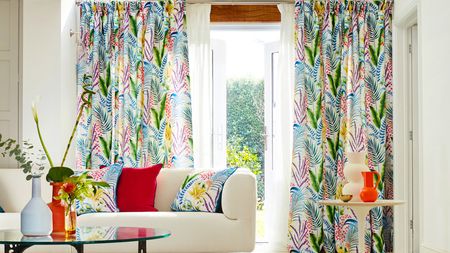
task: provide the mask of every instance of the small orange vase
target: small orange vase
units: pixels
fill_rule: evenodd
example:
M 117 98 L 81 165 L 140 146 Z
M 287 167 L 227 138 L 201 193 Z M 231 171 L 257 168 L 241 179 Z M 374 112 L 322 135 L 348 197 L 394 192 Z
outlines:
M 363 202 L 375 202 L 378 198 L 378 193 L 377 188 L 381 180 L 381 178 L 380 174 L 376 171 L 369 171 L 365 172 L 361 172 L 364 179 L 364 187 L 362 188 L 360 193 L 360 197 Z M 377 181 L 375 185 L 374 184 L 374 177 L 375 173 L 377 176 Z
M 62 206 L 60 200 L 56 200 L 55 197 L 59 195 L 58 194 L 62 185 L 62 183 L 51 183 L 52 188 L 53 186 L 52 195 L 52 202 L 48 204 L 49 207 L 52 213 L 53 232 L 51 233 L 60 233 L 64 234 L 65 232 L 65 207 Z

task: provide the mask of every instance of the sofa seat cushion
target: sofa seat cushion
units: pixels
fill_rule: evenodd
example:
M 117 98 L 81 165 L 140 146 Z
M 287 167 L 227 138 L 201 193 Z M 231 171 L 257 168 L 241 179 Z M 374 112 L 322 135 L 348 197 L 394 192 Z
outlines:
M 223 214 L 217 213 L 180 212 L 119 212 L 117 213 L 91 213 L 78 216 L 78 221 L 80 226 L 117 226 L 140 227 L 149 227 L 169 229 L 185 224 L 190 226 L 189 229 L 192 229 L 195 224 L 200 223 L 210 224 L 227 222 L 232 221 Z
M 165 229 L 171 232 L 171 236 L 167 238 L 148 241 L 148 246 L 149 252 L 194 252 L 198 253 L 203 252 L 228 252 L 245 251 L 244 249 L 248 247 L 250 252 L 254 244 L 254 240 L 249 240 L 254 237 L 250 231 L 254 230 L 254 223 L 249 221 L 237 220 L 232 220 L 220 213 L 192 212 L 128 212 L 122 213 L 95 213 L 82 215 L 78 217 L 78 222 L 79 226 L 114 226 L 147 227 Z M 134 242 L 126 243 L 114 244 L 114 252 L 135 252 L 137 248 L 137 244 Z M 111 253 L 111 248 L 103 245 L 86 245 L 86 252 L 105 253 Z M 242 228 L 249 228 L 249 230 Z

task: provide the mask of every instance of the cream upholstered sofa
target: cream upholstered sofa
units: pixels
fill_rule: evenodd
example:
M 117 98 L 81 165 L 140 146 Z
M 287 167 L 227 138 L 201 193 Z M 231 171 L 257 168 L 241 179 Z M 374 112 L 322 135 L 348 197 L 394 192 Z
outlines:
M 229 178 L 224 186 L 222 197 L 222 203 L 223 213 L 179 212 L 172 212 L 170 206 L 176 195 L 180 186 L 187 175 L 193 171 L 192 169 L 162 169 L 157 179 L 157 189 L 155 206 L 160 212 L 124 213 L 104 213 L 86 214 L 78 217 L 79 226 L 87 225 L 94 226 L 121 226 L 165 228 L 173 233 L 169 238 L 147 241 L 147 252 L 250 252 L 254 249 L 255 241 L 256 187 L 255 177 L 248 169 L 239 169 Z M 25 205 L 31 196 L 31 183 L 27 182 L 21 171 L 13 169 L 0 170 L 0 204 L 8 213 L 0 213 L 0 230 L 20 228 L 20 211 Z M 107 244 L 95 245 L 85 245 L 85 252 L 89 253 L 102 252 L 108 253 L 119 252 L 123 253 L 130 252 L 137 253 L 137 243 L 128 243 Z M 70 246 L 34 246 L 25 252 L 74 252 Z M 42 195 L 46 201 L 50 201 L 51 195 L 51 190 L 47 183 L 43 182 Z M 0 253 L 4 247 L 0 244 Z

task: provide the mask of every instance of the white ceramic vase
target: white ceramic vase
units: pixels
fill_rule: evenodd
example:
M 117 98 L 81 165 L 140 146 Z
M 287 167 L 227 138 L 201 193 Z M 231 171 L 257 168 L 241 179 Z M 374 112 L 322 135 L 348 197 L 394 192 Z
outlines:
M 32 197 L 25 207 L 21 213 L 21 231 L 24 236 L 34 237 L 47 236 L 51 234 L 52 230 L 52 215 L 51 211 L 47 205 L 41 197 L 41 177 L 32 177 Z
M 368 167 L 365 163 L 366 154 L 362 152 L 352 152 L 347 154 L 348 161 L 344 168 L 344 175 L 348 182 L 342 189 L 342 193 L 346 195 L 352 195 L 350 202 L 361 202 L 360 195 L 360 190 L 364 187 L 364 183 L 363 178 L 361 172 L 370 171 Z

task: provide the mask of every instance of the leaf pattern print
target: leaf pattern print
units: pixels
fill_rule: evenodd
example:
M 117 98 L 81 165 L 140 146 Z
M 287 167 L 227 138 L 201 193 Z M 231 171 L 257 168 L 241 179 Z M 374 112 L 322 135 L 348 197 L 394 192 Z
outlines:
M 293 155 L 289 225 L 290 252 L 356 252 L 357 244 L 357 227 L 354 215 L 349 209 L 337 207 L 325 207 L 318 204 L 319 199 L 336 199 L 338 185 L 344 182 L 343 169 L 346 162 L 346 152 L 367 152 L 368 167 L 381 173 L 382 182 L 379 186 L 379 198 L 391 199 L 393 195 L 393 109 L 392 98 L 393 94 L 392 73 L 392 12 L 393 2 L 389 0 L 295 0 L 296 14 L 296 57 L 295 68 L 296 74 L 293 129 L 294 127 Z M 392 208 L 377 208 L 372 210 L 367 222 L 371 229 L 366 235 L 366 249 L 361 252 L 393 252 Z
M 195 172 L 186 177 L 175 199 L 171 205 L 171 209 L 175 211 L 183 211 L 218 212 L 222 212 L 220 200 L 221 200 L 222 192 L 224 186 L 229 177 L 233 175 L 237 168 L 230 168 L 216 172 L 212 171 Z
M 83 1 L 80 5 L 80 36 L 79 55 L 77 67 L 78 84 L 81 85 L 81 79 L 85 73 L 92 77 L 92 89 L 97 93 L 92 96 L 93 107 L 86 109 L 77 134 L 77 169 L 98 168 L 102 165 L 107 166 L 120 160 L 128 167 L 146 167 L 152 164 L 162 163 L 166 167 L 193 167 L 191 104 L 189 79 L 187 35 L 185 29 L 185 0 L 168 0 L 166 1 Z

